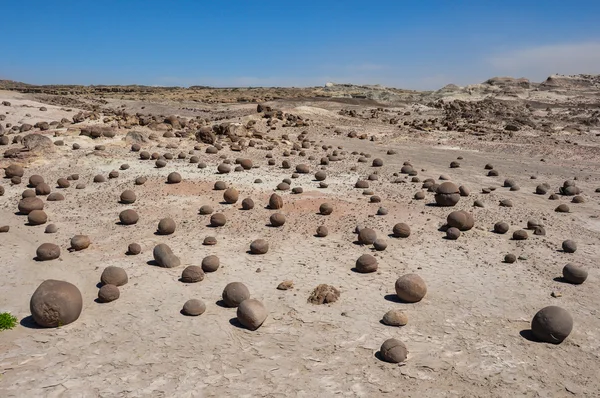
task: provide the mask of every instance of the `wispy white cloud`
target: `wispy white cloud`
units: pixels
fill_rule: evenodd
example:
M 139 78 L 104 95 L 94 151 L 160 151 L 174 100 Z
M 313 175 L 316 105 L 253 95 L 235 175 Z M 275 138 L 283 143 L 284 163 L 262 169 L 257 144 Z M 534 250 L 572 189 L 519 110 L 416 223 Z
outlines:
M 586 73 L 593 74 L 600 73 L 600 42 L 591 42 L 552 44 L 512 50 L 492 55 L 487 58 L 487 64 L 493 68 L 495 72 L 516 77 L 524 76 L 533 80 L 541 80 L 552 74 L 573 74 Z

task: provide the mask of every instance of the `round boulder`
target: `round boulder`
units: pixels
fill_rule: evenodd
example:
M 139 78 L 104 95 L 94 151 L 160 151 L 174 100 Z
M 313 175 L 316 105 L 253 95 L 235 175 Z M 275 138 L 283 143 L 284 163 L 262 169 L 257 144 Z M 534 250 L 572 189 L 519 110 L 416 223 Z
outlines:
M 473 228 L 474 224 L 474 219 L 471 213 L 461 210 L 455 211 L 450 213 L 447 217 L 447 226 L 452 227 L 459 229 L 461 231 L 467 231 Z
M 268 312 L 265 306 L 259 300 L 253 299 L 246 299 L 240 303 L 237 309 L 237 318 L 240 323 L 245 327 L 250 330 L 256 330 L 261 326 L 268 316 Z
M 205 312 L 206 308 L 205 304 L 202 300 L 196 299 L 189 299 L 184 305 L 181 311 L 184 315 L 191 316 L 197 316 L 201 315 Z
M 202 270 L 205 272 L 213 272 L 217 271 L 220 265 L 220 261 L 218 257 L 214 255 L 210 255 L 205 257 L 202 261 Z
M 403 223 L 398 223 L 394 225 L 392 232 L 394 237 L 405 238 L 409 237 L 411 233 L 411 229 L 410 228 L 407 224 Z
M 436 191 L 435 198 L 436 203 L 440 206 L 451 207 L 457 204 L 460 199 L 460 192 L 458 187 L 453 183 L 448 181 L 443 183 L 438 186 Z
M 266 240 L 262 239 L 255 239 L 250 245 L 250 253 L 253 254 L 265 254 L 268 252 L 269 246 L 268 242 Z
M 38 247 L 36 251 L 36 259 L 39 261 L 46 261 L 53 260 L 59 258 L 60 254 L 60 247 L 55 244 L 51 243 L 44 243 Z
M 116 286 L 120 286 L 124 285 L 128 283 L 128 276 L 126 272 L 123 268 L 115 266 L 107 266 L 103 271 L 100 278 L 102 284 L 107 285 L 105 284 L 110 284 Z
M 240 303 L 250 298 L 250 293 L 247 287 L 243 283 L 239 282 L 232 282 L 227 284 L 223 291 L 222 295 L 223 303 L 228 307 L 238 307 Z
M 117 300 L 120 296 L 120 292 L 118 287 L 114 285 L 110 284 L 106 284 L 101 286 L 98 292 L 98 301 L 105 303 L 111 302 Z
M 203 270 L 201 267 L 194 265 L 190 265 L 185 268 L 182 273 L 181 277 L 181 281 L 185 283 L 194 283 L 199 282 L 203 280 L 205 275 Z
M 36 197 L 27 197 L 20 200 L 18 204 L 18 209 L 21 214 L 27 215 L 31 212 L 35 210 L 43 210 L 44 206 L 44 202 L 40 198 Z
M 368 254 L 362 254 L 356 261 L 356 271 L 362 273 L 369 273 L 377 271 L 378 265 L 377 260 L 372 256 Z
M 131 209 L 129 209 L 122 211 L 119 215 L 119 219 L 121 224 L 126 225 L 132 225 L 137 223 L 139 219 L 138 215 L 135 211 Z
M 588 275 L 588 271 L 581 266 L 569 263 L 564 266 L 562 272 L 564 280 L 570 283 L 575 284 L 581 284 L 587 279 Z
M 88 248 L 91 243 L 91 242 L 90 238 L 86 235 L 75 235 L 71 240 L 70 242 L 71 246 L 70 250 L 75 251 L 79 251 Z
M 394 338 L 390 338 L 383 343 L 380 349 L 380 355 L 383 360 L 390 363 L 399 363 L 403 362 L 407 359 L 408 351 L 404 343 L 399 340 Z
M 425 282 L 419 275 L 415 274 L 407 274 L 397 279 L 395 286 L 396 293 L 399 299 L 405 302 L 412 303 L 418 302 L 425 296 L 427 292 L 427 288 Z
M 32 210 L 28 215 L 28 223 L 31 225 L 41 225 L 46 223 L 48 219 L 47 214 L 42 210 Z
M 573 318 L 567 310 L 557 306 L 548 306 L 537 312 L 534 317 L 531 324 L 531 329 L 534 336 L 541 341 L 556 344 L 560 343 L 571 333 L 573 326 Z
M 176 228 L 176 224 L 172 218 L 164 218 L 159 221 L 159 223 L 157 229 L 157 233 L 160 235 L 169 235 L 174 233 Z
M 83 305 L 82 295 L 78 288 L 69 282 L 56 280 L 46 280 L 37 287 L 30 300 L 30 310 L 34 321 L 41 327 L 57 327 L 66 325 L 71 323 L 78 319 L 81 313 Z

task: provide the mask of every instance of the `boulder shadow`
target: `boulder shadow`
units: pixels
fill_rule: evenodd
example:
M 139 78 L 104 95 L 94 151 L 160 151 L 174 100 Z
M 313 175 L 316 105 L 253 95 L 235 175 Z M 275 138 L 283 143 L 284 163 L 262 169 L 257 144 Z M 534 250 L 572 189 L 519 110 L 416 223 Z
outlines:
M 29 315 L 29 316 L 22 318 L 19 322 L 20 325 L 27 328 L 32 329 L 48 329 L 38 325 L 34 320 L 32 315 Z
M 574 285 L 568 281 L 563 277 L 556 277 L 552 279 L 554 280 L 553 281 L 565 284 L 572 285 Z
M 537 339 L 534 335 L 531 329 L 524 329 L 519 332 L 520 336 L 526 340 L 531 342 L 538 343 L 543 343 L 543 342 Z
M 151 266 L 160 267 L 159 263 L 155 260 L 150 260 L 146 262 L 146 264 Z
M 234 317 L 230 319 L 229 322 L 232 326 L 242 329 L 246 329 L 239 321 L 237 318 L 238 317 Z
M 220 307 L 223 308 L 231 309 L 232 307 L 227 306 L 224 301 L 224 300 L 221 299 L 217 301 L 216 302 L 215 304 Z
M 386 300 L 395 303 L 404 304 L 405 302 L 401 300 L 400 299 L 396 294 L 388 294 L 384 296 L 385 301 Z

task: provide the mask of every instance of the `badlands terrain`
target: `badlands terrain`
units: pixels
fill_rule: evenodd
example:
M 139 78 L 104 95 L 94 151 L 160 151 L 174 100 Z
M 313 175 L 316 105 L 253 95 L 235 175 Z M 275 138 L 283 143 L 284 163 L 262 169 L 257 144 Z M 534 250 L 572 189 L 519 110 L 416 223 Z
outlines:
M 1 180 L 0 213 L 0 237 L 0 312 L 10 312 L 20 320 L 15 328 L 0 332 L 0 397 L 255 397 L 401 396 L 406 397 L 600 397 L 599 227 L 600 222 L 600 78 L 596 76 L 551 76 L 541 84 L 522 79 L 496 78 L 468 87 L 449 86 L 430 92 L 335 84 L 311 88 L 247 88 L 231 89 L 124 86 L 36 86 L 0 80 L 0 165 L 9 175 Z M 30 299 L 40 284 L 49 279 L 68 281 L 81 291 L 83 310 L 75 322 L 43 329 L 30 314 Z M 269 313 L 261 326 L 251 331 L 222 300 L 222 291 L 230 282 L 242 282 Z M 572 331 L 561 344 L 542 343 L 531 331 L 532 317 L 546 306 L 560 306 L 573 317 Z M 98 298 L 103 270 L 113 265 L 127 273 L 128 283 L 118 287 L 120 298 L 107 303 Z M 398 298 L 395 281 L 405 274 L 418 274 L 427 286 L 425 297 L 412 304 Z M 36 195 L 42 201 L 46 222 L 35 226 L 17 208 L 23 195 Z M 408 352 L 405 362 L 385 362 L 379 347 L 390 337 L 403 342 Z M 202 266 L 206 256 L 218 256 L 220 267 L 200 275 L 196 284 L 179 280 L 187 266 Z M 448 214 L 459 209 L 469 212 L 475 225 L 469 230 L 445 232 Z M 453 207 L 436 205 L 436 187 L 449 181 L 462 188 Z M 159 244 L 167 244 L 178 259 L 172 268 L 158 266 L 152 251 Z M 569 263 L 588 271 L 587 281 L 574 285 L 563 278 L 563 267 Z M 206 308 L 200 316 L 184 316 L 182 306 L 190 299 L 201 299 Z M 60 257 L 40 262 L 38 247 L 46 242 L 60 247 Z M 357 272 L 357 259 L 368 253 L 378 263 L 375 272 Z M 390 310 L 402 311 L 407 325 L 391 326 L 381 319 Z M 328 285 L 330 303 L 316 304 L 312 292 L 321 284 Z M 250 244 L 263 238 L 270 246 L 265 254 L 250 254 Z M 34 175 L 42 176 L 51 194 L 27 186 Z M 124 225 L 119 215 L 130 208 L 140 217 L 136 224 Z M 174 221 L 175 233 L 156 230 L 164 217 Z M 400 222 L 411 228 L 409 237 L 401 237 L 392 229 Z M 75 235 L 87 235 L 90 244 L 72 248 Z M 376 244 L 355 232 L 368 228 L 378 237 Z M 136 195 L 134 203 L 122 203 L 121 194 L 128 189 Z M 215 212 L 225 215 L 225 226 L 210 225 Z M 270 205 L 272 193 L 280 196 L 283 207 Z M 142 251 L 135 256 L 127 247 L 136 242 Z M 242 208 L 245 197 L 253 199 L 253 209 Z M 505 234 L 495 224 L 507 223 Z M 319 210 L 324 202 L 331 212 Z

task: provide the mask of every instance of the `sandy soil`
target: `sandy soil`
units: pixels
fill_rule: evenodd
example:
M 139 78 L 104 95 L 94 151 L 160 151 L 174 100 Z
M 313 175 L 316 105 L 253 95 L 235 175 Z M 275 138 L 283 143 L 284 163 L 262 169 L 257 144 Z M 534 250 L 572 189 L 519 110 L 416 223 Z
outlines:
M 599 396 L 598 366 L 600 351 L 600 317 L 598 311 L 599 206 L 600 164 L 592 134 L 576 138 L 586 145 L 566 148 L 540 133 L 534 139 L 518 136 L 511 142 L 481 142 L 464 135 L 409 132 L 377 120 L 359 120 L 337 114 L 346 104 L 319 101 L 281 102 L 272 104 L 312 119 L 309 128 L 278 128 L 269 132 L 274 138 L 288 133 L 291 142 L 303 130 L 314 143 L 305 157 L 281 155 L 290 146 L 280 142 L 271 152 L 278 165 L 267 166 L 266 151 L 257 147 L 235 152 L 226 147 L 215 155 L 194 151 L 208 167 L 201 170 L 187 160 L 170 160 L 162 170 L 130 151 L 122 128 L 114 138 L 91 139 L 66 128 L 42 133 L 66 144 L 27 161 L 22 185 L 1 181 L 6 191 L 0 199 L 0 222 L 11 230 L 0 237 L 2 271 L 0 310 L 13 312 L 21 321 L 18 327 L 0 334 L 0 397 L 143 397 L 301 396 L 526 397 Z M 29 298 L 43 279 L 67 280 L 82 290 L 84 309 L 77 322 L 55 329 L 38 329 L 29 316 Z M 65 201 L 44 203 L 50 222 L 59 225 L 57 234 L 44 234 L 44 226 L 27 226 L 26 217 L 14 213 L 29 175 L 40 174 L 50 183 L 77 172 L 86 189 L 52 187 L 65 195 Z M 218 305 L 224 285 L 239 280 L 269 309 L 269 317 L 258 331 L 248 331 L 235 324 L 235 310 Z M 420 177 L 437 179 L 444 174 L 473 192 L 453 209 L 435 207 L 432 192 L 419 202 L 412 197 L 423 185 L 394 175 L 410 159 Z M 574 317 L 574 331 L 561 345 L 532 342 L 528 329 L 534 313 L 551 304 L 568 309 Z M 48 104 L 46 113 L 27 95 L 0 91 L 0 101 L 11 100 L 11 107 L 0 106 L 10 124 L 56 120 L 76 114 Z M 279 167 L 283 159 L 310 165 L 311 172 L 292 180 L 292 187 L 303 187 L 304 194 L 282 193 L 287 224 L 280 228 L 269 227 L 268 198 L 278 183 L 293 172 Z M 108 265 L 122 266 L 130 276 L 117 302 L 96 304 L 100 273 Z M 394 282 L 400 275 L 416 272 L 428 285 L 428 295 L 418 304 L 404 304 L 395 299 Z M 477 224 L 456 241 L 446 240 L 440 229 L 451 210 L 471 210 Z M 576 178 L 586 203 L 572 204 L 569 196 L 553 201 L 533 193 L 537 184 L 548 182 L 556 192 L 564 180 Z M 177 281 L 185 265 L 198 265 L 209 254 L 220 256 L 221 268 L 194 285 Z M 382 362 L 375 355 L 383 341 L 392 336 L 405 342 L 410 356 L 401 366 Z M 141 145 L 150 152 L 188 153 L 198 143 L 193 139 L 161 138 Z M 257 203 L 250 212 L 222 202 L 222 192 L 211 188 L 220 179 Z M 389 244 L 381 253 L 354 243 L 356 224 L 373 227 Z M 182 266 L 168 270 L 151 265 L 153 246 L 166 242 L 182 260 Z M 323 145 L 341 146 L 342 160 L 326 165 L 328 189 L 319 188 L 313 176 L 325 151 Z M 319 306 L 306 303 L 311 291 L 320 283 L 332 284 L 342 292 L 338 302 Z M 256 167 L 249 171 L 215 174 L 220 156 L 253 158 Z M 555 281 L 568 261 L 588 268 L 588 281 L 578 286 Z M 524 228 L 530 218 L 543 221 L 548 235 L 512 241 L 512 231 Z M 257 119 L 254 105 L 214 106 L 214 111 L 231 112 L 231 121 Z M 35 250 L 43 242 L 57 243 L 63 252 L 57 261 L 34 262 Z M 400 329 L 381 324 L 382 314 L 395 307 L 406 311 L 410 322 Z M 377 273 L 359 274 L 351 270 L 362 253 L 372 253 L 380 262 Z M 228 223 L 219 229 L 207 226 L 209 217 L 197 214 L 204 203 L 227 215 Z M 373 204 L 354 183 L 376 171 L 380 178 L 369 187 L 383 200 Z M 182 304 L 191 298 L 201 298 L 208 308 L 199 318 L 180 315 Z M 80 252 L 68 252 L 70 238 L 76 234 L 90 235 L 92 246 Z M 168 237 L 154 234 L 159 220 L 171 216 L 177 223 L 177 231 Z M 257 257 L 247 253 L 251 240 L 264 237 L 271 245 L 268 253 Z M 135 208 L 141 219 L 135 226 L 117 225 L 120 210 Z M 388 236 L 397 222 L 408 222 L 413 232 L 406 240 Z M 95 174 L 107 175 L 125 162 L 131 167 L 105 183 L 92 183 Z M 354 130 L 378 137 L 377 142 L 337 135 L 332 125 L 345 132 Z M 187 104 L 145 104 L 188 117 L 195 111 L 181 111 Z M 132 205 L 118 204 L 120 192 L 132 188 L 139 199 Z M 564 239 L 576 239 L 579 249 L 572 255 L 559 250 Z M 492 226 L 502 220 L 512 227 L 507 235 L 493 234 Z M 110 106 L 124 106 L 134 112 L 144 102 L 115 100 Z M 320 203 L 329 202 L 336 208 L 330 217 L 317 214 Z M 182 174 L 182 184 L 166 185 L 166 176 L 174 170 Z M 514 192 L 502 187 L 505 177 L 516 179 L 522 190 Z M 140 243 L 143 249 L 138 257 L 124 254 L 130 242 Z M 326 225 L 331 233 L 325 238 L 314 237 L 317 226 Z M 485 163 L 493 163 L 500 177 L 486 177 Z M 358 163 L 353 151 L 370 153 L 369 163 Z M 278 283 L 293 279 L 293 290 L 276 290 Z M 521 257 L 514 265 L 502 262 L 508 252 Z M 553 212 L 560 203 L 569 203 L 571 214 Z M 217 246 L 202 246 L 204 236 L 216 236 Z M 462 155 L 461 168 L 449 169 L 449 163 Z M 384 167 L 371 167 L 371 158 L 382 157 Z M 510 208 L 497 206 L 500 200 L 509 198 L 515 205 Z M 134 179 L 147 175 L 147 184 L 134 186 Z M 390 210 L 388 216 L 375 215 L 380 205 Z M 488 195 L 480 192 L 485 186 L 498 188 Z M 477 198 L 485 203 L 485 208 L 472 207 Z M 16 161 L 2 158 L 3 168 Z M 107 150 L 93 150 L 101 142 Z M 83 148 L 71 150 L 76 141 Z M 178 148 L 164 149 L 169 142 Z

